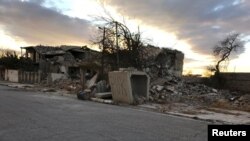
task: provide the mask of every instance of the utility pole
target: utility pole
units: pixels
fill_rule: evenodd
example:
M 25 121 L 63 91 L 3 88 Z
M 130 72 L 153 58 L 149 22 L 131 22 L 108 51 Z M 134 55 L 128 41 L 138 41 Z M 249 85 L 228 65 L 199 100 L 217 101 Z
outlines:
M 117 69 L 119 70 L 120 65 L 119 60 L 119 52 L 118 39 L 118 23 L 119 22 L 115 21 L 116 33 L 116 41 L 117 55 Z
M 103 27 L 104 28 L 98 27 L 99 29 L 103 29 L 103 33 L 102 46 L 103 46 L 102 49 L 101 64 L 101 74 L 103 78 L 104 72 L 104 58 L 105 44 L 105 35 L 106 29 L 107 28 Z
M 103 38 L 102 45 L 103 43 L 102 54 L 102 61 L 101 59 L 102 67 L 102 71 L 101 69 L 102 73 L 101 71 L 102 75 L 103 78 L 104 73 L 104 58 L 105 44 L 105 30 L 106 30 L 104 26 L 103 31 Z

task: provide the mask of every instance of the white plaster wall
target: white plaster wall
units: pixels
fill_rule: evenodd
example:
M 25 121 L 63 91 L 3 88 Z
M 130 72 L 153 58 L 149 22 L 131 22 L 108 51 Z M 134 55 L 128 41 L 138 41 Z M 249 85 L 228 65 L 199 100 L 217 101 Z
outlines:
M 5 73 L 5 80 L 7 81 L 14 82 L 18 82 L 18 70 L 7 70 L 6 68 Z

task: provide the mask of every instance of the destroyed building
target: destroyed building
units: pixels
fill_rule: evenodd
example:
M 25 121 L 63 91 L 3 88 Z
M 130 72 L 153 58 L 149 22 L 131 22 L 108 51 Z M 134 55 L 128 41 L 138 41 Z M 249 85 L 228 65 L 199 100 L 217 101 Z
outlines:
M 141 49 L 143 64 L 143 68 L 145 72 L 142 72 L 132 68 L 124 68 L 117 71 L 109 72 L 109 80 L 111 88 L 112 96 L 114 102 L 120 102 L 124 103 L 135 104 L 142 103 L 146 101 L 150 98 L 151 101 L 157 101 L 159 98 L 159 94 L 155 94 L 156 99 L 153 99 L 153 95 L 151 90 L 148 90 L 152 87 L 150 82 L 157 82 L 159 79 L 167 81 L 168 78 L 175 78 L 179 79 L 180 76 L 182 76 L 183 64 L 184 55 L 181 51 L 173 50 L 166 48 L 160 48 L 152 46 L 147 46 Z M 159 86 L 161 90 L 165 86 Z M 149 93 L 151 94 L 149 97 Z
M 21 72 L 24 70 L 19 70 L 18 73 L 20 77 L 18 82 L 34 83 L 50 84 L 55 83 L 56 80 L 62 80 L 63 83 L 65 79 L 73 80 L 77 80 L 78 83 L 83 82 L 83 77 L 87 75 L 92 76 L 88 78 L 90 78 L 98 72 L 103 69 L 100 64 L 101 60 L 102 53 L 97 51 L 92 50 L 86 47 L 70 46 L 61 46 L 57 47 L 37 45 L 39 46 L 35 46 L 21 47 L 21 53 L 22 57 L 29 58 L 37 68 L 34 72 L 35 74 L 29 75 L 30 72 Z M 171 75 L 179 77 L 182 75 L 184 54 L 179 51 L 166 48 L 161 48 L 147 45 L 147 46 L 143 47 L 143 57 L 144 63 L 142 68 L 149 76 L 151 81 L 160 77 L 165 77 Z M 112 71 L 111 67 L 105 66 L 105 73 Z M 98 70 L 92 65 L 95 65 L 98 64 Z M 33 80 L 37 80 L 37 77 L 39 81 L 30 81 Z
M 38 45 L 40 46 L 35 46 L 21 47 L 21 52 L 23 57 L 30 58 L 34 63 L 37 66 L 38 70 L 44 73 L 60 73 L 65 75 L 70 78 L 80 78 L 80 65 L 86 62 L 91 62 L 100 61 L 101 53 L 90 49 L 85 46 L 84 47 L 72 46 L 62 46 L 58 47 L 44 46 Z M 142 51 L 144 63 L 143 68 L 150 76 L 152 78 L 164 76 L 171 74 L 172 75 L 178 76 L 178 77 L 182 75 L 184 54 L 179 51 L 166 48 L 161 48 L 148 45 L 144 47 Z
M 80 65 L 85 62 L 98 60 L 97 59 L 99 55 L 99 52 L 90 49 L 85 46 L 81 47 L 77 46 L 62 46 L 58 47 L 46 46 L 38 45 L 40 46 L 35 46 L 21 47 L 21 53 L 23 57 L 30 58 L 38 68 L 38 70 L 44 73 L 58 73 L 65 74 L 67 77 L 72 78 L 79 78 L 80 76 Z M 22 51 L 25 50 L 25 52 Z
M 178 77 L 182 76 L 183 68 L 184 54 L 181 52 L 177 50 L 173 50 L 168 48 L 161 48 L 148 45 L 143 50 L 143 57 L 145 61 L 144 67 L 146 72 L 150 75 L 151 78 L 154 78 L 168 75 L 170 74 Z

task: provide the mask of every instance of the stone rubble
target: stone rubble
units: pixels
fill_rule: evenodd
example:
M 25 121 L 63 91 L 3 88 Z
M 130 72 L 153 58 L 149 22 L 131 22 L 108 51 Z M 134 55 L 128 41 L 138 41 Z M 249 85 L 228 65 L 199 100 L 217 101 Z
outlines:
M 241 92 L 231 92 L 227 90 L 218 90 L 214 88 L 205 85 L 200 82 L 189 81 L 180 77 L 175 76 L 170 73 L 164 71 L 160 75 L 156 75 L 159 70 L 153 69 L 154 71 L 149 71 L 148 73 L 151 77 L 149 93 L 149 102 L 161 104 L 182 103 L 193 106 L 198 106 L 203 107 L 210 106 L 219 108 L 223 108 L 239 110 L 250 111 L 250 94 L 245 94 Z M 83 92 L 89 96 L 84 99 L 96 98 L 100 98 L 97 93 L 103 93 L 110 92 L 110 86 L 105 80 L 97 81 L 97 74 L 92 79 L 93 81 L 87 83 L 92 87 L 87 89 L 83 90 L 80 84 L 80 80 L 69 80 L 71 79 L 56 80 L 53 84 L 49 85 L 45 84 L 48 88 L 42 91 L 52 91 L 49 88 L 57 89 L 61 89 L 66 90 L 70 93 L 78 94 L 79 92 Z M 142 104 L 147 102 L 146 98 L 137 96 L 135 104 Z M 148 69 L 152 70 L 152 68 Z
M 68 91 L 68 92 L 73 94 L 73 93 L 75 94 L 79 92 L 79 90 L 80 92 L 82 88 L 80 84 L 80 80 L 64 79 L 59 79 L 57 80 L 56 80 L 52 83 L 49 84 L 45 81 L 40 84 L 43 86 L 48 88 L 46 89 L 50 89 L 53 88 L 55 90 L 64 90 Z
M 169 76 L 154 78 L 150 85 L 150 96 L 149 98 L 150 102 L 163 104 L 172 103 L 185 103 L 189 105 L 200 106 L 211 106 L 231 109 L 235 109 L 247 111 L 250 111 L 250 96 L 241 92 L 231 92 L 227 90 L 218 90 L 200 83 L 189 82 L 182 79 L 174 76 L 168 75 Z

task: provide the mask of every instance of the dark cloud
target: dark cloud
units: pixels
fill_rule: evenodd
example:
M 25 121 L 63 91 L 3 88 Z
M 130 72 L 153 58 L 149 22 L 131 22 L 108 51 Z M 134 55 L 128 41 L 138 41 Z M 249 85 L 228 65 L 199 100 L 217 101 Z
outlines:
M 248 35 L 250 34 L 250 2 L 246 0 L 179 0 L 115 0 L 109 0 L 108 3 L 109 4 L 116 7 L 119 12 L 126 16 L 141 20 L 142 22 L 152 26 L 156 26 L 168 32 L 175 33 L 179 39 L 185 40 L 192 45 L 194 51 L 204 54 L 211 53 L 212 48 L 218 41 L 222 39 L 230 32 L 234 31 Z
M 92 26 L 88 21 L 76 18 L 72 18 L 65 15 L 63 15 L 55 10 L 50 9 L 40 6 L 45 1 L 41 0 L 36 0 L 26 1 L 22 2 L 18 0 L 0 0 L 0 25 L 4 30 L 6 32 L 13 37 L 19 38 L 28 43 L 33 44 L 59 45 L 62 44 L 75 44 L 82 45 L 86 44 L 89 40 L 90 35 Z

